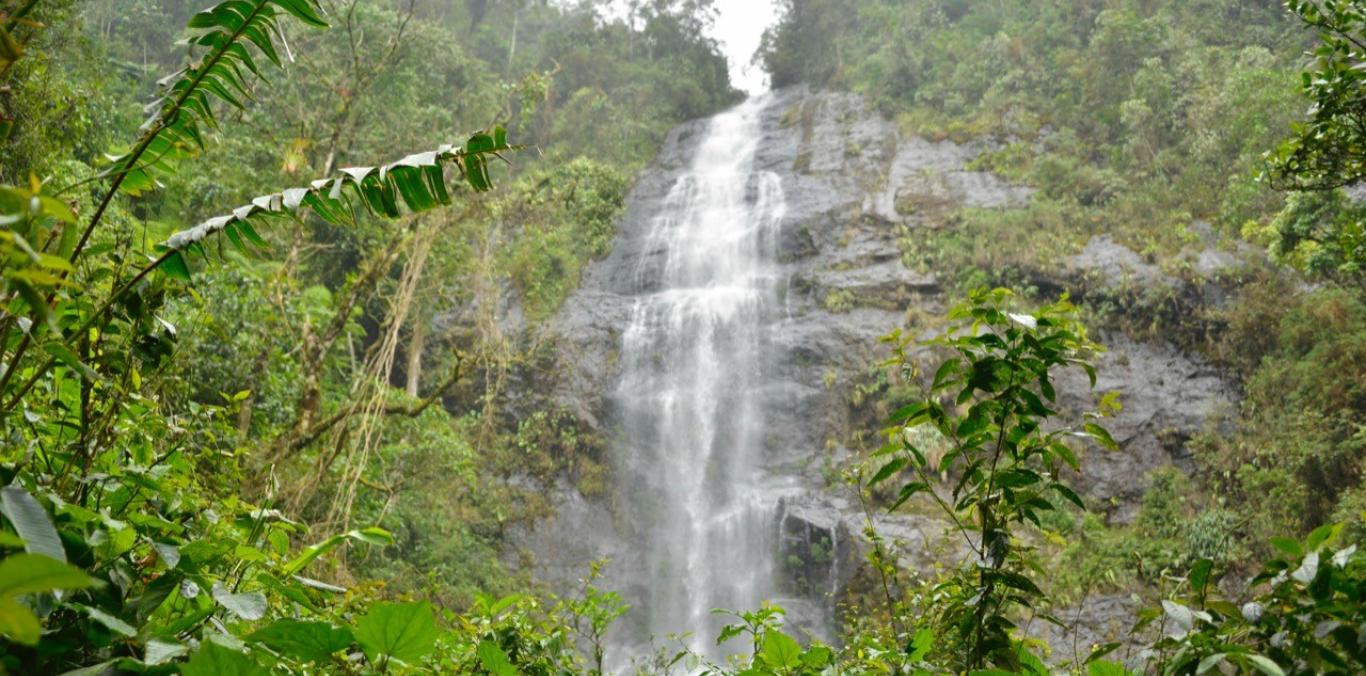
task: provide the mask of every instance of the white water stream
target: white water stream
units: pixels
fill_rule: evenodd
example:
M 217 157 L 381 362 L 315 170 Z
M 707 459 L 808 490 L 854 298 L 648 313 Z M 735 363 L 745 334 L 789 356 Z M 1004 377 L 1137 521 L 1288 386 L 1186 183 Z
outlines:
M 767 364 L 776 358 L 766 333 L 781 310 L 776 255 L 778 228 L 786 206 L 779 177 L 753 168 L 762 111 L 768 97 L 761 95 L 713 118 L 687 172 L 673 185 L 659 215 L 652 221 L 645 262 L 637 273 L 646 292 L 637 298 L 621 349 L 622 374 L 617 397 L 623 434 L 618 481 L 624 506 L 637 526 L 646 575 L 644 607 L 637 607 L 625 618 L 662 642 L 670 634 L 691 633 L 690 647 L 716 658 L 715 637 L 723 620 L 710 613 L 713 608 L 752 610 L 776 594 L 778 495 L 761 470 L 766 425 L 758 397 Z

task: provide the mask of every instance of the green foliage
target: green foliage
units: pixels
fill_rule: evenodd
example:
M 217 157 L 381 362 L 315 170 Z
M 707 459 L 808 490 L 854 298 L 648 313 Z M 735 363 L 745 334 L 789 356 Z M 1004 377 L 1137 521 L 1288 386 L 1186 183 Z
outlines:
M 79 569 L 44 554 L 23 553 L 11 555 L 0 561 L 0 634 L 16 642 L 31 646 L 38 645 L 42 628 L 38 617 L 19 599 L 23 596 L 65 589 L 77 589 L 95 586 L 97 582 Z
M 5 300 L 8 305 L 0 323 L 5 368 L 0 376 L 0 407 L 6 438 L 21 443 L 5 457 L 8 485 L 0 495 L 6 522 L 32 553 L 7 556 L 0 568 L 10 586 L 3 605 L 6 632 L 15 642 L 2 647 L 6 664 L 58 671 L 99 662 L 130 668 L 175 659 L 189 652 L 186 641 L 203 640 L 184 668 L 191 673 L 265 673 L 265 653 L 243 651 L 240 637 L 293 608 L 327 616 L 331 596 L 346 589 L 300 576 L 318 558 L 346 542 L 386 545 L 393 540 L 380 528 L 353 529 L 292 553 L 292 540 L 308 530 L 269 505 L 251 504 L 231 492 L 239 480 L 237 434 L 226 423 L 226 405 L 243 399 L 237 394 L 218 404 L 160 398 L 164 388 L 175 386 L 166 369 L 176 353 L 178 332 L 165 318 L 168 296 L 181 291 L 172 281 L 147 281 L 159 266 L 173 279 L 190 280 L 182 250 L 202 252 L 205 236 L 220 231 L 237 246 L 266 244 L 248 222 L 260 212 L 296 211 L 301 206 L 334 220 L 358 207 L 392 218 L 450 202 L 441 163 L 455 164 L 462 180 L 478 191 L 490 188 L 485 157 L 509 148 L 502 128 L 474 136 L 461 149 L 443 149 L 377 169 L 344 170 L 342 177 L 265 200 L 172 237 L 149 264 L 135 262 L 150 247 L 145 232 L 139 245 L 119 229 L 121 218 L 104 219 L 119 192 L 137 195 L 178 169 L 170 161 L 204 145 L 205 129 L 216 126 L 210 95 L 242 110 L 246 71 L 260 75 L 246 44 L 279 65 L 273 43 L 281 33 L 278 15 L 321 26 L 314 3 L 304 0 L 226 1 L 190 19 L 191 43 L 206 50 L 194 63 L 171 77 L 134 150 L 114 159 L 102 199 L 81 226 L 70 205 L 45 194 L 36 180 L 27 188 L 4 188 Z M 358 624 L 354 636 L 375 665 L 417 660 L 433 649 L 435 630 L 431 612 L 378 604 Z M 318 661 L 352 645 L 347 630 L 328 631 L 325 623 L 275 624 L 258 637 L 263 645 L 310 645 L 298 658 Z M 94 587 L 41 607 L 44 626 L 15 596 L 51 590 Z M 61 563 L 69 558 L 86 572 Z
M 338 652 L 347 648 L 356 642 L 353 631 L 321 621 L 309 621 L 290 619 L 281 619 L 247 636 L 246 641 L 263 645 L 276 652 L 304 662 L 325 662 Z
M 1289 265 L 1310 275 L 1347 282 L 1359 279 L 1366 260 L 1366 235 L 1363 231 L 1363 216 L 1361 208 L 1351 203 L 1343 192 L 1336 190 L 1291 193 L 1284 208 L 1266 227 L 1251 221 L 1244 229 L 1244 237 L 1265 244 L 1276 261 Z
M 574 630 L 591 647 L 593 674 L 604 674 L 607 632 L 616 621 L 631 609 L 616 592 L 603 590 L 595 586 L 607 561 L 592 563 L 589 575 L 582 582 L 578 596 L 564 602 L 560 611 Z
M 1234 435 L 1212 433 L 1198 438 L 1196 457 L 1208 475 L 1214 492 L 1228 498 L 1230 506 L 1251 522 L 1251 533 L 1302 533 L 1333 518 L 1343 497 L 1360 485 L 1366 437 L 1361 424 L 1366 407 L 1362 386 L 1366 324 L 1366 305 L 1358 295 L 1342 289 L 1324 289 L 1293 300 L 1282 296 L 1269 299 L 1283 314 L 1275 326 L 1256 325 L 1246 328 L 1269 337 L 1271 344 L 1248 380 L 1244 414 Z M 1244 305 L 1244 312 L 1255 312 L 1254 306 Z
M 855 299 L 852 292 L 846 289 L 833 289 L 827 292 L 822 302 L 822 306 L 828 311 L 835 313 L 844 313 L 854 309 Z
M 1366 150 L 1358 121 L 1364 104 L 1363 89 L 1366 78 L 1358 67 L 1363 55 L 1362 38 L 1366 33 L 1366 19 L 1358 3 L 1337 1 L 1287 0 L 1285 6 L 1318 35 L 1317 43 L 1312 51 L 1312 69 L 1302 75 L 1302 88 L 1312 103 L 1310 119 L 1295 128 L 1295 135 L 1273 154 L 1274 179 L 1296 189 L 1329 189 L 1354 184 L 1366 175 Z
M 792 637 L 781 631 L 785 610 L 775 605 L 767 605 L 755 611 L 737 612 L 718 610 L 714 612 L 735 617 L 739 622 L 724 626 L 716 640 L 718 646 L 737 638 L 746 638 L 752 646 L 751 654 L 734 671 L 708 664 L 708 673 L 762 674 L 787 675 L 818 673 L 835 666 L 835 651 L 816 642 L 804 648 Z
M 396 661 L 412 664 L 431 653 L 438 637 L 433 611 L 428 603 L 392 603 L 381 602 L 372 605 L 367 613 L 357 620 L 355 634 L 357 640 L 372 663 L 383 665 Z
M 975 292 L 948 315 L 953 324 L 945 335 L 928 343 L 949 350 L 923 397 L 892 414 L 889 443 L 876 454 L 890 458 L 868 481 L 870 487 L 908 470 L 912 474 L 891 510 L 918 495 L 930 497 L 962 532 L 972 553 L 968 562 L 935 587 L 931 623 L 936 633 L 935 655 L 955 670 L 1022 669 L 1024 648 L 1011 634 L 1018 616 L 1040 606 L 1046 595 L 1030 577 L 1039 568 L 1031 548 L 1021 544 L 1012 532 L 1028 523 L 1041 527 L 1040 514 L 1070 502 L 1081 508 L 1081 499 L 1060 479 L 1065 468 L 1078 469 L 1076 455 L 1068 445 L 1069 437 L 1090 439 L 1108 448 L 1117 448 L 1107 432 L 1093 421 L 1100 414 L 1089 414 L 1079 427 L 1044 428 L 1043 422 L 1056 414 L 1052 369 L 1075 365 L 1095 375 L 1086 359 L 1097 350 L 1076 318 L 1076 309 L 1064 300 L 1031 313 L 1013 312 L 1010 291 Z M 907 432 L 924 424 L 932 424 L 951 445 L 935 465 Z M 912 376 L 916 371 L 906 352 L 907 342 L 894 332 L 888 339 L 894 346 L 893 364 Z M 947 469 L 960 476 L 948 497 L 934 490 L 934 474 Z
M 496 218 L 505 219 L 521 230 L 513 245 L 506 250 L 505 266 L 511 279 L 521 293 L 531 319 L 542 319 L 557 309 L 570 292 L 578 286 L 580 270 L 584 262 L 605 256 L 609 252 L 616 221 L 624 205 L 627 179 L 619 169 L 588 158 L 578 158 L 565 164 L 524 176 L 492 209 Z
M 384 166 L 342 168 L 338 177 L 315 180 L 308 188 L 296 188 L 258 197 L 227 215 L 209 219 L 189 229 L 175 233 L 156 249 L 162 252 L 161 269 L 173 278 L 188 282 L 190 275 L 184 251 L 203 253 L 206 238 L 222 233 L 239 251 L 248 252 L 248 244 L 264 248 L 268 245 L 252 225 L 268 218 L 295 217 L 303 208 L 332 225 L 354 224 L 357 210 L 392 219 L 451 204 L 451 196 L 445 184 L 444 166 L 450 164 L 476 192 L 491 189 L 487 156 L 510 150 L 503 127 L 496 127 L 488 133 L 477 133 L 461 148 L 443 146 L 433 151 L 414 154 Z
M 186 157 L 204 146 L 204 128 L 218 125 L 210 99 L 216 99 L 238 109 L 243 109 L 242 99 L 249 98 L 244 71 L 262 77 L 256 59 L 263 56 L 277 67 L 282 66 L 275 42 L 281 31 L 278 19 L 287 14 L 312 27 L 327 27 L 319 15 L 320 7 L 316 0 L 240 0 L 220 3 L 193 16 L 188 23 L 191 34 L 187 41 L 191 47 L 205 49 L 197 60 L 166 77 L 157 98 L 149 108 L 155 111 L 143 126 L 142 136 L 131 151 L 113 157 L 106 173 L 113 181 L 113 188 L 136 195 L 155 186 L 158 175 L 174 172 L 173 162 Z
M 1152 645 L 1152 672 L 1162 674 L 1200 673 L 1227 663 L 1243 673 L 1259 672 L 1265 674 L 1356 673 L 1366 667 L 1366 652 L 1361 644 L 1361 630 L 1366 620 L 1362 602 L 1363 586 L 1366 581 L 1366 560 L 1353 545 L 1344 545 L 1340 538 L 1344 525 L 1327 525 L 1314 530 L 1303 542 L 1287 538 L 1273 540 L 1279 552 L 1250 583 L 1256 594 L 1241 605 L 1219 598 L 1209 559 L 1194 563 L 1182 584 L 1182 596 L 1163 600 L 1161 610 L 1153 609 L 1144 612 L 1134 630 L 1157 626 L 1161 637 Z
M 1366 173 L 1366 141 L 1359 121 L 1366 106 L 1366 77 L 1358 66 L 1366 55 L 1366 16 L 1357 2 L 1287 0 L 1286 6 L 1307 26 L 1317 33 L 1318 41 L 1311 53 L 1312 66 L 1302 74 L 1302 91 L 1312 103 L 1309 120 L 1295 126 L 1293 136 L 1268 155 L 1271 165 L 1269 179 L 1280 188 L 1314 193 L 1294 195 L 1280 216 L 1263 233 L 1274 255 L 1306 271 L 1361 283 L 1366 265 L 1366 237 L 1359 209 L 1348 208 L 1338 189 L 1358 183 Z
M 590 3 L 409 3 L 362 2 L 326 16 L 332 31 L 294 30 L 323 23 L 313 0 L 229 0 L 199 14 L 188 0 L 38 2 L 39 21 L 0 33 L 4 128 L 0 236 L 0 434 L 4 437 L 0 588 L 0 667 L 15 672 L 75 669 L 197 673 L 576 673 L 604 668 L 607 631 L 628 609 L 591 571 L 575 598 L 546 602 L 513 593 L 529 585 L 504 565 L 506 529 L 547 509 L 544 497 L 507 477 L 569 475 L 585 493 L 602 492 L 601 444 L 557 410 L 500 409 L 503 379 L 528 377 L 540 366 L 498 330 L 503 275 L 533 322 L 551 314 L 576 285 L 584 262 L 606 254 L 629 180 L 676 121 L 708 114 L 738 98 L 706 28 L 708 1 L 633 5 L 631 22 L 601 22 Z M 1189 620 L 1190 631 L 1155 647 L 1173 670 L 1208 667 L 1328 669 L 1351 657 L 1350 631 L 1359 631 L 1359 556 L 1301 579 L 1310 552 L 1359 535 L 1361 433 L 1358 299 L 1329 289 L 1298 302 L 1275 333 L 1251 314 L 1239 332 L 1273 334 L 1239 365 L 1250 374 L 1248 428 L 1203 443 L 1199 460 L 1228 502 L 1189 501 L 1177 475 L 1158 475 L 1132 530 L 1106 529 L 1090 514 L 1075 531 L 1063 466 L 1074 465 L 1048 375 L 1090 348 L 1068 305 L 1012 315 L 1003 294 L 977 296 L 953 318 L 982 327 L 937 341 L 954 365 L 896 419 L 877 479 L 887 484 L 914 473 L 886 502 L 941 508 L 963 528 L 974 557 L 910 598 L 889 598 L 888 616 L 853 617 L 843 649 L 799 642 L 774 606 L 740 614 L 721 640 L 745 638 L 749 654 L 729 666 L 663 650 L 651 667 L 697 666 L 718 673 L 887 673 L 988 664 L 1029 672 L 1044 670 L 1015 623 L 1055 601 L 1042 587 L 1030 524 L 1125 559 L 1079 562 L 1156 578 L 1187 565 L 1200 598 L 1169 599 L 1168 622 Z M 1285 260 L 1334 280 L 1350 278 L 1356 208 L 1334 195 L 1294 198 L 1274 222 L 1280 199 L 1248 178 L 1249 168 L 1298 108 L 1272 2 L 994 3 L 795 0 L 766 53 L 780 83 L 804 79 L 863 90 L 911 131 L 956 138 L 992 134 L 1012 141 L 975 164 L 1039 188 L 1027 210 L 941 214 L 917 204 L 916 217 L 946 216 L 954 227 L 906 233 L 907 263 L 953 274 L 960 289 L 991 281 L 1024 286 L 1037 251 L 1064 256 L 1094 232 L 1110 231 L 1149 254 L 1186 242 L 1170 225 L 1202 216 L 1266 239 Z M 1245 552 L 1227 536 L 1244 524 L 1302 532 L 1328 514 L 1352 523 L 1272 564 L 1261 623 L 1246 626 L 1205 599 L 1213 566 L 1238 568 Z M 185 45 L 193 61 L 161 84 L 146 127 L 134 134 L 127 106 L 170 59 L 171 18 L 192 24 Z M 397 392 L 392 364 L 404 351 L 431 374 L 472 360 L 480 381 Z M 504 192 L 477 198 L 508 133 L 547 152 L 515 168 Z M 336 168 L 431 142 L 432 129 L 489 128 L 465 142 L 380 167 Z M 446 324 L 449 308 L 459 325 L 423 346 L 417 328 Z M 105 165 L 98 156 L 121 136 L 137 140 Z M 282 255 L 268 264 L 242 256 L 270 246 Z M 1103 429 L 1083 425 L 1073 432 L 1108 445 Z M 1088 673 L 1125 673 L 1117 664 L 1093 660 Z M 895 575 L 897 561 L 879 551 L 873 564 Z M 831 554 L 818 541 L 809 555 L 817 564 Z M 323 180 L 275 193 L 313 173 Z M 191 252 L 223 264 L 191 265 Z
M 392 671 L 570 673 L 604 661 L 606 630 L 627 610 L 620 597 L 586 582 L 581 597 L 543 606 L 528 597 L 487 598 L 531 586 L 524 573 L 508 573 L 503 557 L 508 526 L 546 511 L 544 495 L 506 480 L 532 463 L 547 479 L 563 471 L 602 491 L 599 443 L 562 414 L 547 411 L 508 423 L 497 384 L 519 357 L 498 333 L 487 289 L 500 289 L 505 274 L 535 320 L 550 314 L 576 285 L 583 262 L 607 253 L 631 168 L 644 163 L 672 125 L 734 102 L 723 57 L 704 31 L 708 4 L 651 3 L 630 24 L 601 22 L 592 7 L 502 3 L 475 20 L 473 4 L 391 6 L 366 0 L 324 13 L 314 0 L 228 0 L 201 12 L 188 0 L 91 0 L 80 5 L 52 0 L 14 35 L 33 44 L 4 73 L 18 77 L 0 105 L 16 123 L 0 164 L 10 186 L 2 193 L 4 282 L 0 292 L 0 432 L 6 441 L 4 510 L 11 548 L 22 539 L 85 572 L 63 595 L 6 602 L 5 619 L 23 640 L 0 643 L 4 670 L 179 670 L 189 673 L 312 673 Z M 508 192 L 479 199 L 510 134 L 547 148 L 546 161 L 529 158 Z M 337 168 L 431 142 L 432 129 L 488 128 L 463 142 L 378 167 Z M 437 311 L 472 307 L 479 317 L 422 343 L 415 326 L 434 326 Z M 394 355 L 405 351 L 417 385 L 407 397 L 389 387 Z M 125 112 L 134 98 L 157 91 L 142 129 Z M 152 73 L 189 54 L 190 64 L 155 84 Z M 175 22 L 189 23 L 182 50 L 167 50 Z M 448 382 L 424 393 L 423 361 Z M 460 382 L 470 352 L 482 385 Z M 243 205 L 207 222 L 202 217 L 235 202 Z M 456 417 L 434 403 L 481 412 Z M 268 248 L 279 254 L 270 263 L 249 258 Z M 280 192 L 311 172 L 323 179 Z M 32 554 L 14 554 L 0 566 L 18 566 Z M 417 217 L 447 203 L 458 209 Z

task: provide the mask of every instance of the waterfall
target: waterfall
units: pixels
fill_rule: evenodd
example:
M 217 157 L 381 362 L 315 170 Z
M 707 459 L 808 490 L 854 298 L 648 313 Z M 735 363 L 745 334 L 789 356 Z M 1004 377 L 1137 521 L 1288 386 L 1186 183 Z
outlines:
M 651 221 L 648 252 L 636 272 L 638 289 L 628 326 L 621 337 L 621 375 L 616 397 L 621 432 L 616 453 L 620 504 L 632 522 L 645 574 L 639 604 L 624 621 L 638 624 L 636 633 L 664 640 L 670 634 L 691 633 L 690 647 L 716 658 L 715 638 L 723 619 L 712 616 L 712 608 L 751 610 L 776 594 L 778 496 L 773 482 L 763 475 L 765 424 L 760 394 L 768 364 L 777 358 L 768 332 L 781 312 L 777 237 L 786 202 L 778 175 L 754 169 L 766 96 L 757 96 L 711 119 L 689 168 L 672 186 L 659 214 Z

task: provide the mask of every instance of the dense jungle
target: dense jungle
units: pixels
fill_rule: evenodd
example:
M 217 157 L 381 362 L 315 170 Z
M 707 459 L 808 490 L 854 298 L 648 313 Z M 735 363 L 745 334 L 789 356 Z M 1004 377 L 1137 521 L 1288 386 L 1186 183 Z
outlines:
M 0 674 L 805 674 L 1366 674 L 1366 1 L 1327 0 L 0 0 Z

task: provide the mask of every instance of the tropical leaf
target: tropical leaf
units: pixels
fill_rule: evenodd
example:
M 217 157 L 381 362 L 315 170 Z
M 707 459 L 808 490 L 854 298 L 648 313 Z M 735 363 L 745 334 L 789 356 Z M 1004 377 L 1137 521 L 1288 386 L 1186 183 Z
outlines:
M 325 622 L 282 619 L 248 636 L 248 640 L 261 643 L 281 653 L 306 661 L 317 662 L 326 661 L 332 654 L 347 648 L 354 640 L 350 631 Z
M 269 676 L 270 671 L 245 654 L 223 646 L 211 640 L 201 641 L 201 647 L 186 664 L 180 666 L 180 673 L 184 676 Z
M 33 553 L 22 553 L 9 556 L 0 562 L 0 634 L 20 643 L 31 645 L 37 644 L 41 634 L 41 623 L 35 614 L 26 606 L 18 600 L 20 596 L 63 589 L 83 588 L 95 586 L 99 583 L 77 568 L 46 555 Z
M 348 539 L 379 546 L 386 546 L 393 543 L 392 536 L 385 530 L 375 527 L 369 527 L 335 535 L 308 547 L 296 558 L 284 566 L 282 570 L 285 575 L 292 575 L 300 571 L 309 563 L 324 553 L 336 547 Z
M 486 639 L 477 646 L 477 654 L 484 669 L 495 676 L 515 676 L 519 673 L 516 668 L 511 662 L 506 653 L 494 642 Z
M 25 542 L 26 551 L 45 555 L 60 562 L 65 562 L 67 558 L 59 536 L 49 514 L 26 490 L 19 486 L 11 485 L 0 489 L 0 510 Z
M 399 603 L 380 602 L 372 605 L 369 611 L 356 622 L 355 637 L 372 662 L 392 659 L 412 664 L 434 650 L 437 633 L 432 607 L 427 602 Z
M 478 192 L 492 187 L 487 168 L 488 157 L 516 148 L 507 144 L 505 131 L 496 127 L 492 134 L 476 133 L 464 146 L 444 145 L 435 150 L 413 154 L 383 166 L 342 168 L 334 177 L 315 180 L 307 188 L 294 188 L 258 197 L 226 214 L 206 220 L 191 228 L 175 233 L 158 247 L 163 253 L 161 265 L 163 271 L 175 278 L 189 279 L 189 271 L 182 252 L 202 250 L 201 243 L 214 234 L 223 233 L 235 247 L 245 250 L 247 241 L 263 248 L 266 244 L 252 225 L 266 219 L 295 215 L 306 208 L 329 223 L 339 224 L 348 221 L 359 210 L 389 218 L 396 218 L 406 213 L 418 213 L 451 203 L 451 195 L 446 185 L 445 170 L 448 165 Z M 480 167 L 471 174 L 470 166 Z
M 142 137 L 131 151 L 109 157 L 110 165 L 103 174 L 115 178 L 115 188 L 133 195 L 156 186 L 158 176 L 172 172 L 175 161 L 192 155 L 204 146 L 203 127 L 217 127 L 213 101 L 217 100 L 239 110 L 250 97 L 245 73 L 263 77 L 257 60 L 263 57 L 278 68 L 282 63 L 274 42 L 281 34 L 279 18 L 288 15 L 309 26 L 326 27 L 317 0 L 227 0 L 192 16 L 188 23 L 189 35 L 183 42 L 193 50 L 203 50 L 195 61 L 160 80 L 157 97 L 146 108 L 153 112 L 144 124 Z

